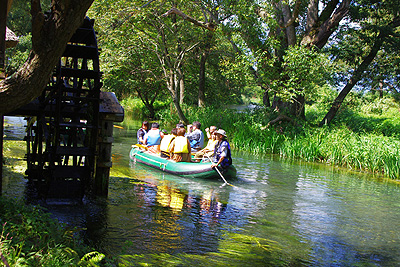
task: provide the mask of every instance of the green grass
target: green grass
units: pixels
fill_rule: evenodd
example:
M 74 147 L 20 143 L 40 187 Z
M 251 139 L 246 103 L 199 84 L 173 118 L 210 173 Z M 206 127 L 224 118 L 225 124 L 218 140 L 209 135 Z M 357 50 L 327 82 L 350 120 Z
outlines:
M 40 206 L 28 205 L 16 197 L 10 198 L 3 196 L 0 199 L 0 252 L 4 258 L 0 261 L 0 266 L 6 266 L 6 262 L 10 266 L 98 266 L 105 256 L 100 253 L 93 252 L 78 239 L 78 230 L 70 228 L 54 219 Z M 4 141 L 4 154 L 3 181 L 12 181 L 21 179 L 25 170 L 26 162 L 22 159 L 25 153 L 26 145 L 24 141 Z M 10 195 L 9 191 L 6 195 Z
M 75 236 L 77 229 L 70 229 L 51 218 L 49 214 L 39 206 L 25 205 L 22 201 L 0 197 L 0 253 L 3 255 L 2 264 L 12 266 L 97 266 L 105 256 L 97 252 L 92 252 L 88 253 L 88 248 L 79 242 Z M 94 253 L 97 257 L 88 257 Z
M 348 97 L 346 101 L 329 127 L 320 128 L 316 126 L 326 112 L 327 105 L 318 102 L 306 108 L 306 121 L 298 123 L 304 127 L 299 127 L 286 122 L 267 127 L 269 122 L 278 115 L 273 112 L 269 112 L 262 108 L 251 110 L 246 110 L 240 113 L 211 107 L 203 108 L 194 108 L 183 105 L 182 109 L 190 122 L 201 121 L 203 129 L 212 125 L 222 128 L 227 131 L 231 145 L 236 149 L 247 151 L 257 154 L 278 154 L 282 157 L 292 159 L 299 159 L 311 162 L 321 162 L 337 166 L 384 175 L 392 179 L 400 179 L 400 158 L 399 154 L 400 140 L 400 119 L 398 115 L 399 105 L 390 95 L 379 99 L 377 95 L 360 95 L 352 93 Z M 159 105 L 157 115 L 164 127 L 169 129 L 180 120 L 172 108 L 166 102 Z M 144 105 L 138 100 L 128 99 L 121 102 L 129 106 L 128 110 L 136 110 L 137 115 Z
M 210 108 L 186 108 L 185 113 L 190 121 L 199 120 L 203 129 L 211 125 L 215 125 L 226 130 L 231 144 L 234 149 L 246 151 L 256 154 L 279 154 L 282 158 L 299 159 L 311 162 L 320 162 L 336 166 L 345 167 L 353 170 L 364 171 L 376 174 L 381 174 L 392 179 L 400 179 L 400 138 L 400 120 L 396 117 L 379 116 L 375 114 L 342 112 L 331 126 L 321 128 L 305 122 L 300 122 L 306 126 L 300 127 L 287 122 L 278 123 L 268 127 L 268 123 L 278 115 L 264 109 L 248 110 L 240 113 L 229 110 Z

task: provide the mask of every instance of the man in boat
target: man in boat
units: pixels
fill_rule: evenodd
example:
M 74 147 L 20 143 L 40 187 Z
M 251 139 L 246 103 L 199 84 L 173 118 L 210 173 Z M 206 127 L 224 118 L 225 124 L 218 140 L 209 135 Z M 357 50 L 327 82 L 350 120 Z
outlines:
M 171 155 L 169 151 L 169 146 L 170 148 L 171 143 L 175 138 L 177 135 L 177 128 L 173 128 L 171 131 L 171 134 L 164 135 L 164 136 L 161 141 L 160 148 L 161 152 L 160 156 L 163 158 L 170 158 Z
M 141 128 L 137 131 L 137 142 L 138 144 L 142 144 L 143 146 L 144 142 L 144 137 L 148 130 L 149 126 L 149 122 L 147 121 L 143 121 Z
M 194 159 L 198 162 L 202 159 L 208 160 L 209 158 L 213 157 L 215 147 L 218 141 L 216 137 L 217 126 L 211 126 L 211 127 L 206 129 L 207 135 L 209 139 L 207 144 L 206 147 L 196 153 Z
M 191 124 L 193 125 L 188 125 L 188 133 L 186 136 L 190 142 L 191 147 L 193 152 L 196 152 L 202 149 L 204 145 L 204 135 L 202 131 L 200 130 L 201 126 L 200 122 L 196 121 L 195 121 Z
M 178 123 L 177 125 L 176 123 L 176 128 L 179 128 L 177 129 L 181 128 L 185 128 L 184 124 L 182 123 Z
M 222 129 L 218 129 L 220 130 L 216 131 L 216 136 L 218 141 L 215 147 L 214 154 L 213 164 L 211 166 L 212 168 L 217 167 L 223 171 L 227 169 L 232 164 L 231 151 L 229 143 L 227 140 L 226 132 Z
M 170 146 L 169 151 L 172 155 L 172 160 L 176 161 L 177 162 L 191 162 L 191 149 L 189 140 L 185 137 L 186 130 L 183 128 L 179 128 L 177 131 L 177 136 L 172 142 Z
M 159 129 L 159 124 L 157 123 L 152 123 L 152 126 L 150 130 L 145 134 L 144 138 L 144 142 L 147 146 L 149 152 L 152 153 L 156 153 L 154 154 L 160 153 L 160 147 L 161 141 L 164 136 L 164 135 Z

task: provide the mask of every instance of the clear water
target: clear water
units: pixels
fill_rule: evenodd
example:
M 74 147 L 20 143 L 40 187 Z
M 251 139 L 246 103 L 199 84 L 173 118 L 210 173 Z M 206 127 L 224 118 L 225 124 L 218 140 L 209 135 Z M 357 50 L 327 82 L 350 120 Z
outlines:
M 237 179 L 229 182 L 234 186 L 224 185 L 221 180 L 195 180 L 169 175 L 129 161 L 129 150 L 135 139 L 135 129 L 120 129 L 114 128 L 115 142 L 113 146 L 113 166 L 108 199 L 86 200 L 81 206 L 55 206 L 49 208 L 60 221 L 84 228 L 83 234 L 88 243 L 100 250 L 109 254 L 147 255 L 147 259 L 165 253 L 172 255 L 192 255 L 185 259 L 185 265 L 199 266 L 204 262 L 194 257 L 203 256 L 207 259 L 221 257 L 226 266 L 268 266 L 271 259 L 283 265 L 312 266 L 400 266 L 400 228 L 400 188 L 396 183 L 380 181 L 367 175 L 348 172 L 320 165 L 283 161 L 268 157 L 263 158 L 240 152 L 233 153 L 234 163 L 238 171 Z

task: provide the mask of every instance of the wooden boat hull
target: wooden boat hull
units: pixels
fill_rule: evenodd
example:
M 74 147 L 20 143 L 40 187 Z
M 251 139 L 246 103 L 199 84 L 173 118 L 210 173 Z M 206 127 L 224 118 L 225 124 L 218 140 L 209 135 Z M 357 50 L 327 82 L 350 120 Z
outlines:
M 137 147 L 132 147 L 130 154 L 130 159 L 137 162 L 141 163 L 164 172 L 179 176 L 195 178 L 212 179 L 216 179 L 220 178 L 219 174 L 215 170 L 210 167 L 211 163 L 209 162 L 202 163 L 184 162 L 174 162 L 174 161 L 159 157 L 159 156 L 142 150 Z M 233 165 L 228 168 L 228 170 L 222 174 L 226 179 L 236 177 L 236 170 Z

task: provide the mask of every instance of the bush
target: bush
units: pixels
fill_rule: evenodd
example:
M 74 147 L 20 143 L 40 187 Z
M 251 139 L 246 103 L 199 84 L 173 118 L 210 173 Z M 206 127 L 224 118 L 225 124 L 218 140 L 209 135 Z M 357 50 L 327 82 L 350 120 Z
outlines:
M 89 251 L 87 247 L 76 240 L 76 230 L 70 229 L 51 218 L 49 213 L 39 206 L 26 205 L 21 201 L 17 201 L 0 197 L 0 252 L 4 258 L 1 262 L 6 263 L 12 266 L 90 266 L 97 266 L 104 257 L 104 255 L 98 253 L 98 257 L 84 257 L 80 260 L 80 255 L 83 255 Z

